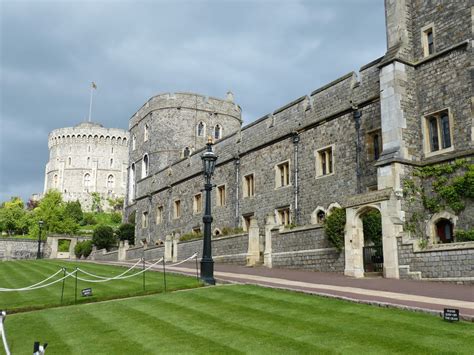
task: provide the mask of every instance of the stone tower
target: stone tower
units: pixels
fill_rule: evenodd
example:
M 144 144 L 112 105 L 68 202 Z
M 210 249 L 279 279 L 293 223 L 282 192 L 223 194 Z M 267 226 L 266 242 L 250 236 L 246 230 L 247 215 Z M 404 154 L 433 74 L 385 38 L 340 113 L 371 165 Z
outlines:
M 90 122 L 84 122 L 74 127 L 62 128 L 54 130 L 49 134 L 48 144 L 49 150 L 49 160 L 46 166 L 45 175 L 44 192 L 55 189 L 61 192 L 65 201 L 80 201 L 83 209 L 90 210 L 92 201 L 90 196 L 94 192 L 98 192 L 103 200 L 103 206 L 107 207 L 107 198 L 124 197 L 126 189 L 126 174 L 128 163 L 128 156 L 129 134 L 125 130 L 113 128 L 104 128 L 101 124 Z
M 238 131 L 242 123 L 240 107 L 233 100 L 233 94 L 228 92 L 225 100 L 191 93 L 168 93 L 155 96 L 148 100 L 130 119 L 129 130 L 131 139 L 129 161 L 130 177 L 128 204 L 132 203 L 135 195 L 135 188 L 136 182 L 152 175 L 181 159 L 188 158 L 194 151 L 204 147 L 209 135 L 216 141 Z

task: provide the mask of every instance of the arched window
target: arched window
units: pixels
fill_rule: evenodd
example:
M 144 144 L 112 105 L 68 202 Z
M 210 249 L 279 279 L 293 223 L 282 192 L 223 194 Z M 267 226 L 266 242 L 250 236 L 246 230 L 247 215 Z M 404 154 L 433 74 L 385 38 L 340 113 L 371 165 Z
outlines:
M 214 138 L 216 139 L 220 139 L 222 136 L 222 127 L 218 124 L 217 124 L 214 129 Z
M 87 172 L 84 176 L 84 180 L 83 182 L 84 186 L 84 190 L 85 192 L 89 192 L 89 188 L 91 184 L 91 175 L 88 173 Z
M 87 157 L 87 166 L 90 166 L 90 157 Z
M 197 128 L 197 136 L 201 137 L 204 136 L 205 132 L 205 125 L 202 121 L 198 123 Z
M 58 176 L 56 173 L 53 177 L 53 187 L 56 188 L 58 187 Z
M 107 179 L 107 189 L 110 190 L 114 188 L 115 181 L 114 180 L 114 176 L 111 174 L 110 174 Z
M 323 224 L 325 220 L 326 215 L 324 211 L 322 210 L 321 210 L 317 212 L 316 219 L 318 224 Z
M 147 141 L 149 137 L 149 128 L 148 124 L 145 124 L 144 129 L 144 141 Z
M 185 147 L 183 151 L 183 156 L 184 158 L 188 158 L 190 155 L 190 151 L 189 147 Z
M 144 178 L 148 176 L 149 168 L 149 159 L 147 154 L 145 154 L 143 158 L 142 165 L 142 176 L 140 177 Z
M 441 243 L 449 243 L 453 242 L 453 223 L 447 219 L 441 219 L 435 224 L 436 230 L 436 234 L 438 238 Z
M 113 165 L 113 158 L 111 158 L 110 161 L 110 167 L 114 166 Z
M 129 189 L 129 201 L 132 202 L 133 202 L 135 195 L 135 165 L 134 162 L 131 166 L 130 172 Z
M 72 161 L 71 157 L 68 157 L 68 166 L 71 166 Z

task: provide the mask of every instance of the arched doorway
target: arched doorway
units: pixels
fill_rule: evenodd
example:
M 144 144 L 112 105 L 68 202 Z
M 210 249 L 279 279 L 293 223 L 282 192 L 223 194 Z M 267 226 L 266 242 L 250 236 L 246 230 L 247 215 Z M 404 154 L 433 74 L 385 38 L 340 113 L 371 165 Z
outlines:
M 362 224 L 364 246 L 363 247 L 363 259 L 364 273 L 383 273 L 383 254 L 382 231 L 382 219 L 380 211 L 374 208 L 369 208 L 364 210 L 360 217 Z

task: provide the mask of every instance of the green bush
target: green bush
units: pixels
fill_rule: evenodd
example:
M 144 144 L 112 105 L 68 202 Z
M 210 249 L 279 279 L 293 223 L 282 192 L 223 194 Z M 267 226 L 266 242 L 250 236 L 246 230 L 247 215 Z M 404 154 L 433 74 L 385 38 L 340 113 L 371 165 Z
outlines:
M 116 240 L 113 229 L 110 226 L 100 225 L 95 228 L 92 239 L 92 243 L 99 249 L 110 249 L 111 247 L 116 245 Z
M 346 213 L 345 209 L 337 208 L 332 210 L 331 214 L 327 216 L 324 222 L 324 226 L 325 234 L 328 239 L 338 250 L 342 250 L 344 246 L 344 241 L 346 218 Z
M 382 230 L 381 215 L 379 211 L 375 210 L 371 210 L 363 215 L 361 217 L 363 225 L 364 241 L 369 241 L 373 242 L 377 246 L 382 246 Z
M 90 212 L 87 212 L 83 214 L 83 218 L 80 224 L 83 226 L 86 225 L 95 225 L 97 224 L 97 220 L 94 213 Z
M 229 227 L 223 227 L 220 236 L 234 235 L 244 233 L 244 231 L 243 229 L 239 227 L 235 228 Z
M 71 218 L 77 223 L 79 223 L 83 218 L 83 213 L 80 202 L 78 200 L 74 201 L 66 202 L 65 207 L 65 215 Z
M 122 219 L 122 217 L 121 213 L 117 212 L 114 212 L 110 213 L 110 221 L 115 224 L 117 224 L 121 223 Z
M 70 240 L 62 239 L 58 241 L 58 251 L 61 252 L 69 252 L 70 245 L 71 241 Z
M 455 233 L 455 241 L 457 242 L 461 242 L 474 241 L 474 227 L 473 229 L 467 230 L 456 230 Z
M 130 245 L 134 245 L 135 237 L 135 225 L 128 223 L 124 223 L 119 226 L 116 232 L 116 234 L 117 238 L 121 241 L 128 240 Z
M 75 254 L 77 258 L 81 258 L 82 256 L 86 258 L 91 254 L 92 250 L 92 241 L 90 240 L 85 240 L 87 241 L 82 241 L 77 243 L 74 250 Z
M 203 236 L 202 232 L 197 233 L 195 232 L 189 232 L 191 233 L 187 233 L 180 236 L 179 240 L 182 241 L 194 240 L 198 239 L 202 239 L 203 237 Z

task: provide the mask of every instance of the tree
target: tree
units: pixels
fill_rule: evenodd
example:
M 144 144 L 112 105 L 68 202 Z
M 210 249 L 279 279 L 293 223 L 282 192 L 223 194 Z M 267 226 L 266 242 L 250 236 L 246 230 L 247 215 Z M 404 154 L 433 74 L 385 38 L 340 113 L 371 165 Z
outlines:
M 109 204 L 109 205 L 113 210 L 114 211 L 118 212 L 122 211 L 124 203 L 124 198 L 122 197 L 119 197 L 115 198 L 108 198 L 107 200 Z
M 116 238 L 115 238 L 113 229 L 111 227 L 103 225 L 98 225 L 95 229 L 93 233 L 92 242 L 98 249 L 102 249 L 104 248 L 108 250 L 112 246 L 116 245 Z
M 91 195 L 92 199 L 92 203 L 91 210 L 96 212 L 100 212 L 102 211 L 101 202 L 101 197 L 99 193 L 97 192 L 92 192 Z
M 346 210 L 341 208 L 335 208 L 326 218 L 324 222 L 324 226 L 325 234 L 328 239 L 340 252 L 344 247 L 344 239 L 346 219 Z
M 67 217 L 71 217 L 75 222 L 79 223 L 83 218 L 83 213 L 80 202 L 77 200 L 75 201 L 67 202 L 65 205 L 65 214 Z
M 121 241 L 128 240 L 130 244 L 130 245 L 134 245 L 135 237 L 135 224 L 125 223 L 119 226 L 116 232 L 116 234 L 117 238 Z
M 17 233 L 23 233 L 28 231 L 28 228 L 24 226 L 23 222 L 25 217 L 27 213 L 24 208 L 24 204 L 20 197 L 12 197 L 10 201 L 4 202 L 0 208 L 0 225 L 1 229 L 5 231 L 11 235 Z

